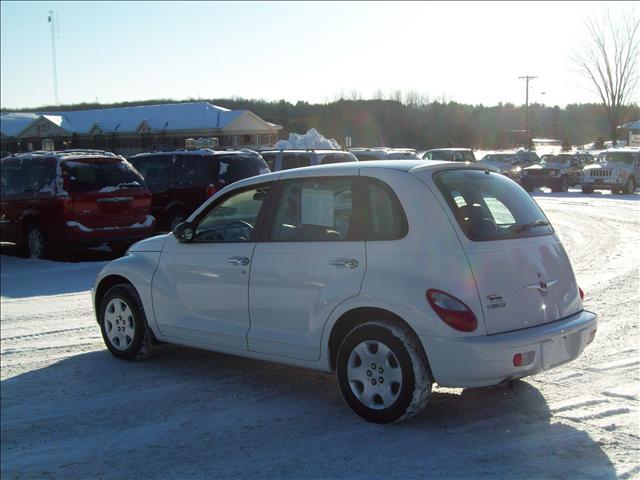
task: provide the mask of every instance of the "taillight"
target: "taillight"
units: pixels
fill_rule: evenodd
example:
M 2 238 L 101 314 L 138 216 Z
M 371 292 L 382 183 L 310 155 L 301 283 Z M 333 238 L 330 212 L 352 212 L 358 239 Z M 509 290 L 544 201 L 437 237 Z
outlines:
M 73 215 L 75 210 L 74 206 L 74 202 L 72 198 L 68 196 L 57 196 L 56 199 L 57 206 L 64 215 Z
M 579 287 L 578 286 L 579 293 L 581 300 L 584 300 L 584 295 L 585 297 L 584 291 Z
M 218 190 L 218 189 L 215 185 L 211 184 L 209 184 L 206 191 L 207 197 L 208 198 L 214 195 Z
M 447 324 L 458 331 L 469 332 L 476 330 L 477 326 L 477 319 L 471 310 L 460 300 L 445 292 L 434 289 L 429 289 L 425 294 L 430 305 L 439 317 Z

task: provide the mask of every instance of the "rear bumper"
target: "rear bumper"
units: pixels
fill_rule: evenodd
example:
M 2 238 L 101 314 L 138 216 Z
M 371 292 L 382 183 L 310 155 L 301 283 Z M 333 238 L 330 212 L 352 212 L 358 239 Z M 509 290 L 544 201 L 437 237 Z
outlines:
M 122 226 L 109 226 L 98 228 L 90 228 L 77 221 L 68 221 L 65 223 L 59 224 L 49 230 L 48 234 L 51 241 L 56 244 L 73 245 L 98 245 L 104 243 L 131 243 L 153 235 L 155 224 L 155 220 L 153 216 L 147 215 L 142 221 L 134 222 L 128 225 Z
M 446 338 L 420 336 L 435 379 L 439 385 L 447 387 L 479 387 L 497 384 L 506 379 L 514 379 L 532 375 L 571 361 L 579 357 L 597 328 L 597 317 L 593 312 L 583 311 L 564 319 L 539 326 L 501 334 L 476 337 Z M 531 363 L 517 367 L 513 364 L 514 354 L 533 352 L 533 359 Z

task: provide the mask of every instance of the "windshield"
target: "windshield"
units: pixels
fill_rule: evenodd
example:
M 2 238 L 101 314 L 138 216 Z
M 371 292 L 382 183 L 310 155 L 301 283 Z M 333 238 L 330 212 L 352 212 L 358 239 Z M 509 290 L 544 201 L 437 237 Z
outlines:
M 598 163 L 617 163 L 631 165 L 636 157 L 637 158 L 638 154 L 633 152 L 602 152 L 598 157 Z
M 559 164 L 570 163 L 574 155 L 562 154 L 557 155 L 542 155 L 540 162 L 542 164 Z
M 435 181 L 466 236 L 473 241 L 501 240 L 550 234 L 553 230 L 541 209 L 523 189 L 503 175 L 480 170 L 447 170 L 434 175 Z
M 120 160 L 116 161 L 103 159 L 99 161 L 93 159 L 89 161 L 75 160 L 63 162 L 63 172 L 66 172 L 71 191 L 92 191 L 107 192 L 114 191 L 125 188 L 138 188 L 144 185 L 144 181 L 142 177 L 129 162 Z
M 517 156 L 510 154 L 487 154 L 479 161 L 483 162 L 506 163 L 511 164 L 517 162 Z

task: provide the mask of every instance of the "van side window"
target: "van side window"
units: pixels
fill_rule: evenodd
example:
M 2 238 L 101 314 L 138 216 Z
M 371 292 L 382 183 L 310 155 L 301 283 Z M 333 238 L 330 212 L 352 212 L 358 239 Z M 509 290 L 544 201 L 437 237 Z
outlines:
M 26 181 L 24 187 L 25 191 L 39 191 L 47 185 L 51 183 L 55 169 L 52 162 L 44 159 L 35 159 L 30 162 L 30 167 L 26 175 Z
M 173 164 L 171 156 L 167 155 L 159 155 L 157 156 L 150 156 L 137 159 L 134 162 L 134 167 L 141 173 L 145 180 L 148 187 L 165 186 L 171 183 L 173 175 Z
M 324 178 L 292 180 L 285 182 L 275 209 L 274 221 L 271 231 L 271 240 L 295 242 L 301 241 L 310 242 L 339 241 L 350 240 L 352 235 L 351 229 L 352 223 L 352 180 L 348 178 L 335 178 L 325 179 Z
M 194 155 L 177 155 L 175 162 L 175 169 L 176 183 L 181 186 L 198 185 L 206 183 L 207 173 L 207 163 L 205 157 Z
M 371 214 L 371 222 L 367 236 L 367 240 L 393 240 L 401 238 L 406 234 L 407 224 L 406 217 L 398 199 L 389 187 L 374 179 L 368 181 L 367 193 L 369 201 L 369 206 Z
M 305 154 L 283 154 L 282 161 L 282 170 L 284 170 L 303 167 L 310 166 L 310 157 Z
M 23 175 L 22 163 L 22 159 L 10 159 L 2 162 L 0 181 L 2 196 L 15 194 L 23 191 L 22 179 Z

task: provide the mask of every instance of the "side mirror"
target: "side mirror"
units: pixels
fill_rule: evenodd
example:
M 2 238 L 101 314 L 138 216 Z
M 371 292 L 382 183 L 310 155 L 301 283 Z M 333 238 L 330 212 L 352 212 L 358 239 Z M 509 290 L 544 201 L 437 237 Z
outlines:
M 189 222 L 182 222 L 176 226 L 173 232 L 173 236 L 181 243 L 186 243 L 191 242 L 193 238 L 195 233 L 193 224 Z

